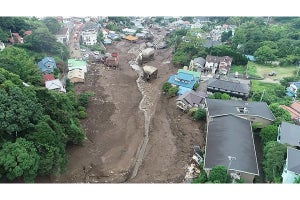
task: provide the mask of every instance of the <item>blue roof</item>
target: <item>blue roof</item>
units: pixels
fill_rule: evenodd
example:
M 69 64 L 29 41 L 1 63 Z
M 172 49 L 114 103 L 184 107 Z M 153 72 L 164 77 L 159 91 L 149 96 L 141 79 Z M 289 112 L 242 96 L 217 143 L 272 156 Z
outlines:
M 255 61 L 255 57 L 252 55 L 245 55 L 246 58 L 250 61 Z
M 185 93 L 186 92 L 188 92 L 192 90 L 192 89 L 180 86 L 179 85 L 178 90 L 179 88 L 178 95 L 181 95 Z
M 183 72 L 181 72 L 181 71 L 177 73 L 176 78 L 177 78 L 184 81 L 191 81 L 195 80 L 195 78 L 192 74 Z
M 183 87 L 192 89 L 194 85 L 197 81 L 197 79 L 194 79 L 190 81 L 180 81 L 174 78 L 178 78 L 178 76 L 176 75 L 171 75 L 169 78 L 168 82 L 174 85 L 181 86 Z
M 288 95 L 290 97 L 294 97 L 295 95 L 294 91 L 293 93 L 288 87 L 286 90 L 286 95 Z
M 300 87 L 300 82 L 293 82 L 291 83 L 297 87 L 298 90 Z
M 51 57 L 46 57 L 43 59 L 39 62 L 38 61 L 38 66 L 41 71 L 45 73 L 51 73 L 53 72 L 55 68 L 57 68 L 55 60 Z

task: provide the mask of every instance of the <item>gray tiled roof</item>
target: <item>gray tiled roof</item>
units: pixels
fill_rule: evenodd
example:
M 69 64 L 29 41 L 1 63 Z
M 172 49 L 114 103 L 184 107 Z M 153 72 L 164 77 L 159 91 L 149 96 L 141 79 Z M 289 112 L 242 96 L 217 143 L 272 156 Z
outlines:
M 272 121 L 276 119 L 266 103 L 264 102 L 250 102 L 238 100 L 227 100 L 211 99 L 207 99 L 207 105 L 209 113 L 209 115 L 213 117 L 216 116 L 232 114 L 234 115 L 241 116 L 246 115 L 251 116 L 258 116 Z M 247 113 L 241 113 L 236 109 L 240 107 L 246 107 L 248 111 Z
M 216 88 L 234 92 L 243 93 L 247 95 L 249 95 L 249 91 L 250 89 L 247 84 L 235 82 L 222 80 L 216 79 L 209 79 L 208 84 L 207 82 L 207 87 L 210 88 Z
M 300 146 L 300 126 L 292 124 L 286 122 L 282 122 L 280 126 L 280 140 L 279 142 L 283 144 L 288 144 L 294 146 Z
M 300 174 L 300 151 L 296 149 L 289 147 L 287 149 L 287 159 L 288 163 L 287 164 L 287 168 L 288 170 L 298 174 Z
M 222 165 L 227 168 L 229 164 L 229 160 L 228 156 L 232 156 L 237 158 L 231 162 L 229 169 L 238 171 L 243 172 L 259 175 L 256 154 L 253 137 L 253 134 L 251 130 L 251 125 L 250 121 L 231 115 L 226 116 L 213 118 L 213 121 L 209 122 L 207 136 L 206 151 L 205 155 L 204 168 L 210 169 L 218 165 Z
M 205 99 L 207 96 L 207 94 L 202 92 L 196 92 L 192 90 L 192 91 L 185 92 L 185 93 L 179 96 L 176 100 L 179 101 L 184 101 L 189 104 L 191 105 L 204 103 Z

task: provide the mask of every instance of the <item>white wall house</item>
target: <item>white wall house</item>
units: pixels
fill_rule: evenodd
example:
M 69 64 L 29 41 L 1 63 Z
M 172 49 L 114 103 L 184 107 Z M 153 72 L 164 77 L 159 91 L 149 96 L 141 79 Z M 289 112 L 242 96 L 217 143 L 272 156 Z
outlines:
M 0 41 L 0 51 L 4 50 L 5 46 L 3 42 Z
M 82 44 L 83 43 L 85 45 L 93 45 L 97 43 L 98 29 L 97 24 L 89 22 L 85 24 L 81 33 Z
M 58 34 L 56 35 L 57 41 L 61 43 L 66 44 L 68 45 L 69 43 L 70 33 L 68 28 L 62 28 Z

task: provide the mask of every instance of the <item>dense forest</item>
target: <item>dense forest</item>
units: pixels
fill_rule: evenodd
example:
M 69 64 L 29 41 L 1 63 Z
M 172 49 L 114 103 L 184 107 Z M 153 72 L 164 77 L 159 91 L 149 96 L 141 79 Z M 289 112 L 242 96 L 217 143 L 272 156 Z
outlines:
M 36 63 L 46 56 L 52 56 L 61 65 L 62 69 L 66 67 L 66 61 L 69 55 L 67 47 L 62 44 L 57 42 L 54 35 L 61 27 L 60 23 L 54 18 L 46 18 L 42 21 L 35 18 L 15 17 L 0 17 L 0 40 L 6 42 L 12 31 L 24 36 L 24 43 L 7 46 L 0 54 L 0 162 L 0 182 L 6 182 L 18 180 L 28 182 L 34 182 L 35 177 L 40 176 L 53 175 L 65 172 L 67 160 L 65 148 L 67 144 L 77 144 L 81 142 L 86 138 L 79 121 L 80 113 L 84 112 L 86 104 L 86 98 L 78 98 L 73 91 L 71 83 L 67 81 L 67 93 L 60 93 L 49 90 L 42 86 L 42 75 Z M 23 35 L 26 30 L 32 31 L 32 35 Z

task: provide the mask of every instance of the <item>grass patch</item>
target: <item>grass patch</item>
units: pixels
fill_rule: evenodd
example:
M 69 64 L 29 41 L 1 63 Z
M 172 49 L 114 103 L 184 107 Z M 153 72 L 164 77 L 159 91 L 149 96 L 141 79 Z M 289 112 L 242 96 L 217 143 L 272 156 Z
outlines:
M 246 70 L 246 67 L 245 66 L 241 66 L 233 65 L 235 66 L 231 66 L 230 71 L 230 73 L 233 73 L 238 72 L 240 74 L 244 74 Z
M 271 90 L 272 90 L 277 86 L 279 85 L 276 83 L 272 83 L 264 82 L 256 80 L 252 80 L 251 83 L 251 91 L 263 91 L 265 89 L 266 91 Z
M 295 66 L 283 66 L 285 67 L 279 66 L 268 66 L 255 63 L 251 62 L 249 62 L 248 65 L 248 70 L 247 72 L 249 76 L 261 77 L 266 78 L 271 78 L 268 74 L 273 71 L 276 73 L 276 76 L 273 76 L 273 78 L 279 79 L 279 80 L 285 77 L 289 77 L 294 75 L 296 73 L 297 69 L 297 67 Z

